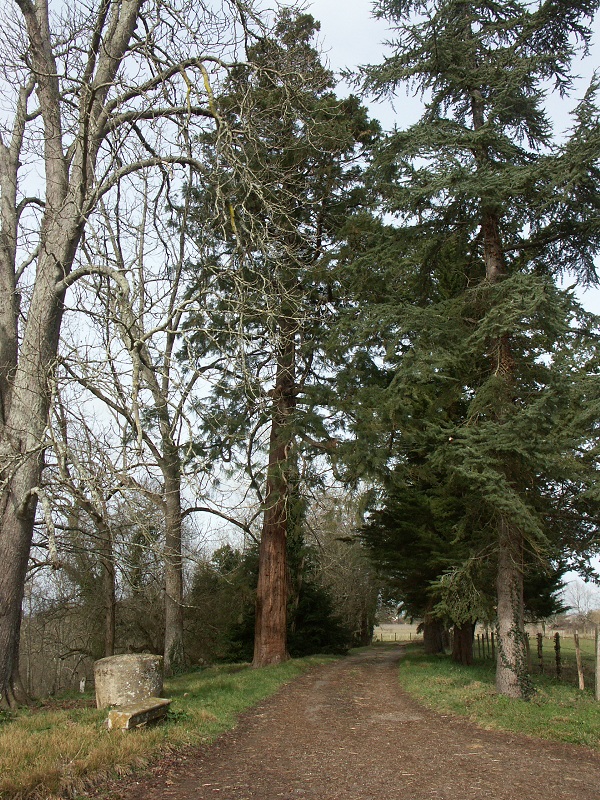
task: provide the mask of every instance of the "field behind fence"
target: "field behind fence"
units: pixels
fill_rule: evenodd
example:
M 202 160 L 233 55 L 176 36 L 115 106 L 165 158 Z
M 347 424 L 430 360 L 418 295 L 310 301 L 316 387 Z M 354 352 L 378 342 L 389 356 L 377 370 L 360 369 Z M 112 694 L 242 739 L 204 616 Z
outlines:
M 566 683 L 594 690 L 596 667 L 596 643 L 594 634 L 578 634 L 580 667 L 578 667 L 577 649 L 575 641 L 575 634 L 564 632 L 528 633 L 528 654 L 530 671 L 533 675 L 542 674 L 558 679 Z M 422 641 L 422 634 L 417 632 L 417 625 L 388 623 L 378 626 L 374 629 L 373 642 L 395 642 Z M 479 629 L 474 638 L 474 657 L 476 661 L 494 660 L 496 656 L 496 636 L 491 630 Z
M 417 633 L 418 624 L 400 623 L 389 623 L 374 627 L 373 638 L 373 642 L 415 641 L 422 641 L 422 633 Z

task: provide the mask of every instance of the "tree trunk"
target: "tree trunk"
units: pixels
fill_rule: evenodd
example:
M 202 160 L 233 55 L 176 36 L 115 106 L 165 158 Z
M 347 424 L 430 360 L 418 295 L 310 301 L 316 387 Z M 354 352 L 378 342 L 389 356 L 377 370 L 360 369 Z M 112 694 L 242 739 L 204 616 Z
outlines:
M 21 611 L 29 553 L 32 538 L 35 509 L 35 497 L 20 508 L 22 499 L 28 497 L 31 488 L 37 485 L 40 471 L 39 454 L 37 458 L 33 456 L 25 463 L 9 483 L 4 492 L 0 538 L 0 564 L 11 566 L 0 570 L 0 705 L 11 706 L 15 704 L 15 695 L 14 688 L 18 683 L 18 663 Z
M 460 625 L 454 625 L 453 631 L 452 652 L 452 660 L 466 666 L 471 666 L 473 663 L 473 646 L 475 627 L 475 622 L 467 622 Z
M 42 450 L 50 400 L 49 377 L 57 353 L 63 294 L 57 293 L 54 287 L 57 276 L 57 262 L 63 261 L 57 255 L 70 255 L 68 246 L 66 254 L 54 248 L 41 257 L 19 361 L 9 395 L 9 402 L 4 404 L 8 414 L 0 439 L 0 478 L 5 481 L 0 502 L 0 564 L 9 564 L 12 568 L 0 570 L 0 702 L 14 703 L 13 685 L 19 680 L 16 673 L 21 609 L 29 554 L 33 533 L 37 497 L 34 490 L 40 483 L 43 460 Z
M 282 344 L 279 351 L 273 401 L 264 517 L 259 554 L 259 569 L 256 604 L 254 652 L 253 667 L 260 667 L 288 660 L 287 641 L 287 561 L 286 546 L 290 496 L 289 477 L 289 453 L 294 441 L 290 425 L 295 403 L 295 347 L 291 320 L 284 320 L 280 325 Z
M 169 399 L 169 363 L 174 334 L 170 331 L 161 381 L 146 343 L 139 345 L 139 352 L 132 351 L 132 357 L 140 359 L 140 372 L 153 397 L 154 407 L 159 424 L 161 445 L 158 463 L 163 479 L 163 508 L 165 531 L 164 556 L 164 619 L 165 625 L 164 648 L 164 673 L 169 676 L 180 670 L 184 663 L 183 573 L 182 542 L 181 477 L 181 457 L 173 433 L 174 424 L 170 414 Z M 143 342 L 145 338 L 143 328 L 135 314 L 128 298 L 121 293 L 118 309 L 122 340 L 130 350 L 132 341 Z M 139 434 L 144 438 L 144 431 Z
M 528 664 L 524 626 L 523 599 L 523 537 L 519 530 L 503 518 L 499 525 L 499 542 L 497 584 L 497 653 L 496 688 L 499 693 L 512 698 L 526 699 L 532 694 L 532 687 L 528 671 Z
M 164 557 L 165 579 L 165 626 L 164 665 L 165 675 L 171 675 L 181 670 L 184 662 L 184 653 L 183 632 L 184 628 L 183 609 L 183 592 L 181 522 L 180 467 L 178 455 L 174 446 L 164 470 L 165 478 L 165 546 Z
M 424 649 L 426 654 L 435 654 L 444 652 L 444 625 L 442 620 L 432 617 L 427 613 L 424 618 L 423 627 Z
M 497 661 L 496 688 L 499 693 L 510 697 L 527 698 L 531 692 L 531 683 L 528 675 L 523 614 L 523 534 L 508 520 L 501 516 L 498 525 L 498 539 L 497 603 L 498 607 L 497 634 Z M 500 226 L 499 211 L 482 203 L 481 221 L 486 279 L 491 285 L 505 278 L 506 268 Z M 506 333 L 491 343 L 490 359 L 493 372 L 503 383 L 502 390 L 498 392 L 495 419 L 501 422 L 507 407 L 512 401 L 512 384 L 514 380 L 514 361 L 511 351 L 510 334 Z M 477 91 L 473 93 L 472 108 L 474 130 L 480 129 L 484 123 L 484 101 L 481 92 Z M 479 148 L 475 153 L 478 166 L 485 168 L 489 162 L 488 152 Z M 505 470 L 510 481 L 510 467 L 506 463 Z
M 102 580 L 104 611 L 104 657 L 114 656 L 115 650 L 116 618 L 115 564 L 112 543 L 112 534 L 109 526 L 102 526 L 101 532 L 101 549 Z

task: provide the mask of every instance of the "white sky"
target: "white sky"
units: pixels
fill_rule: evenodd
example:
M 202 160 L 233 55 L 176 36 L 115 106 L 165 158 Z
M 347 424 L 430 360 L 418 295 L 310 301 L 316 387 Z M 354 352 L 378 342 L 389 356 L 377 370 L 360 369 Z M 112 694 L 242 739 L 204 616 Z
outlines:
M 338 70 L 381 61 L 385 50 L 383 43 L 390 36 L 386 22 L 373 18 L 371 11 L 373 3 L 369 0 L 312 0 L 308 0 L 307 9 L 321 24 L 319 40 L 332 69 Z M 418 119 L 422 107 L 419 99 L 400 93 L 392 106 L 387 102 L 379 104 L 369 104 L 373 115 L 380 119 L 384 128 L 391 128 L 395 123 L 400 127 L 406 127 Z M 581 77 L 577 84 L 577 100 L 585 92 L 594 69 L 600 66 L 600 15 L 598 15 L 593 26 L 595 33 L 590 55 L 580 62 L 578 72 Z M 560 130 L 569 128 L 569 109 L 574 103 L 562 103 L 557 99 L 551 102 L 552 113 Z M 600 313 L 600 289 L 590 289 L 580 295 L 583 305 L 591 311 Z
M 386 50 L 382 43 L 390 36 L 385 22 L 373 18 L 371 14 L 372 2 L 368 0 L 314 0 L 307 3 L 307 9 L 321 24 L 320 41 L 331 67 L 336 70 L 372 63 L 380 63 Z M 419 99 L 400 94 L 394 103 L 394 109 L 388 102 L 378 105 L 370 104 L 372 114 L 380 119 L 384 128 L 390 128 L 395 124 L 403 128 L 416 121 L 420 115 L 421 104 Z M 593 24 L 595 33 L 590 55 L 579 64 L 578 72 L 581 78 L 577 85 L 577 99 L 583 95 L 595 68 L 600 68 L 600 14 Z M 560 130 L 569 129 L 569 109 L 574 103 L 561 103 L 557 100 L 552 102 L 552 114 Z M 580 295 L 583 305 L 591 311 L 600 314 L 600 289 L 590 289 Z M 580 578 L 569 572 L 564 578 L 571 583 L 580 584 Z M 590 588 L 595 597 L 595 606 L 600 606 L 600 593 Z M 600 574 L 600 560 L 594 560 L 597 569 Z

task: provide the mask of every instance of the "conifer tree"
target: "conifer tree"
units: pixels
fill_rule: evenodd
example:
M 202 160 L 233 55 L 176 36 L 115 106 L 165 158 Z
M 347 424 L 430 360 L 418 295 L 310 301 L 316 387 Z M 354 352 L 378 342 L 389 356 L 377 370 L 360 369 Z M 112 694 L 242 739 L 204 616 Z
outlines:
M 569 350 L 581 341 L 582 330 L 598 323 L 584 319 L 569 293 L 556 288 L 555 279 L 569 273 L 584 282 L 596 282 L 594 259 L 599 247 L 599 129 L 595 80 L 574 112 L 574 125 L 566 142 L 558 143 L 543 104 L 549 88 L 565 97 L 573 88 L 572 59 L 587 48 L 596 2 L 552 3 L 379 0 L 375 14 L 390 21 L 394 33 L 392 54 L 380 65 L 365 69 L 365 87 L 380 96 L 393 95 L 402 84 L 422 93 L 427 103 L 422 117 L 414 126 L 391 133 L 379 154 L 376 179 L 383 193 L 386 210 L 397 216 L 403 251 L 394 280 L 401 303 L 394 314 L 387 296 L 378 309 L 387 332 L 387 378 L 380 379 L 380 414 L 400 436 L 414 435 L 429 459 L 465 490 L 467 507 L 477 518 L 477 532 L 495 545 L 498 636 L 497 691 L 512 697 L 528 697 L 523 611 L 523 574 L 533 553 L 543 560 L 567 545 L 555 523 L 559 515 L 576 519 L 581 498 L 592 498 L 594 460 L 587 443 L 594 434 L 588 422 L 577 429 L 571 423 L 588 376 L 569 362 Z M 578 519 L 585 528 L 594 519 L 585 513 Z M 456 415 L 457 402 L 465 407 Z
M 199 412 L 207 422 L 206 431 L 217 453 L 245 471 L 259 498 L 262 523 L 257 596 L 254 666 L 262 666 L 287 659 L 286 616 L 289 588 L 286 546 L 297 498 L 300 454 L 305 447 L 327 447 L 328 433 L 316 408 L 320 366 L 319 343 L 331 309 L 325 257 L 344 222 L 362 200 L 359 158 L 378 130 L 356 97 L 341 100 L 335 95 L 333 74 L 323 65 L 313 40 L 319 25 L 310 15 L 283 10 L 272 37 L 262 39 L 249 47 L 249 57 L 261 70 L 238 68 L 216 101 L 220 113 L 235 133 L 241 169 L 230 165 L 211 194 L 198 193 L 189 231 L 204 247 L 212 235 L 213 250 L 200 272 L 215 276 L 214 306 L 209 310 L 211 338 L 196 343 L 195 357 L 221 353 L 228 367 L 220 372 L 210 397 Z M 229 208 L 230 229 L 207 233 L 204 223 L 206 204 L 225 201 Z M 218 158 L 219 137 L 202 140 L 209 160 Z M 249 174 L 256 176 L 253 185 L 244 177 Z

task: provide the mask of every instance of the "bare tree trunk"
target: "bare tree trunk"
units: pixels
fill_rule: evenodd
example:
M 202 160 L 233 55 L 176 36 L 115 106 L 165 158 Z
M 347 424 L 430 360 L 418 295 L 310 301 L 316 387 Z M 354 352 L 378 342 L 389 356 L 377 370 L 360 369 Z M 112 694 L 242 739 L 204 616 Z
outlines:
M 21 610 L 33 523 L 28 517 L 20 518 L 14 512 L 14 508 L 9 506 L 3 515 L 3 535 L 0 539 L 0 564 L 11 564 L 11 569 L 0 569 L 0 675 L 3 679 L 0 694 L 0 707 L 10 707 L 26 703 L 27 697 L 22 687 L 19 672 L 19 655 L 21 620 Z
M 102 580 L 104 608 L 104 657 L 114 656 L 115 648 L 116 626 L 116 597 L 114 555 L 112 543 L 112 531 L 105 524 L 100 532 L 102 538 L 101 549 Z
M 295 405 L 295 347 L 291 320 L 281 323 L 282 344 L 279 352 L 273 400 L 265 506 L 259 556 L 259 571 L 256 602 L 256 616 L 253 667 L 260 667 L 284 661 L 289 658 L 287 647 L 287 561 L 286 549 L 290 494 L 289 479 L 289 455 L 294 441 L 290 424 Z
M 0 538 L 0 564 L 11 565 L 9 569 L 5 568 L 0 570 L 0 676 L 2 680 L 0 687 L 0 705 L 15 705 L 14 687 L 18 682 L 18 665 L 21 611 L 29 552 L 33 530 L 33 518 L 35 511 L 35 502 L 27 503 L 25 508 L 19 510 L 14 497 L 28 496 L 28 489 L 36 485 L 39 469 L 35 463 L 26 465 L 10 483 L 3 498 L 2 531 Z
M 424 649 L 427 654 L 435 654 L 444 652 L 444 625 L 442 620 L 433 617 L 429 614 L 425 614 L 423 625 Z
M 523 600 L 523 537 L 518 529 L 505 520 L 501 520 L 498 559 L 497 586 L 497 653 L 496 688 L 499 693 L 514 698 L 525 699 L 531 694 L 531 684 L 528 672 L 528 663 L 524 625 Z
M 29 552 L 32 539 L 37 497 L 34 491 L 40 482 L 43 463 L 42 446 L 48 415 L 49 401 L 48 377 L 58 348 L 58 335 L 62 310 L 62 298 L 53 291 L 51 274 L 56 272 L 54 253 L 50 252 L 45 259 L 41 259 L 30 312 L 30 321 L 26 330 L 18 365 L 7 403 L 6 423 L 0 435 L 0 452 L 1 456 L 0 477 L 4 482 L 0 504 L 0 564 L 10 564 L 12 568 L 0 570 L 0 701 L 12 703 L 14 699 L 13 687 L 18 683 L 17 667 L 21 610 Z
M 184 627 L 183 610 L 183 591 L 181 521 L 180 466 L 176 449 L 174 445 L 172 456 L 164 469 L 165 511 L 165 551 L 164 555 L 165 575 L 165 624 L 164 667 L 166 675 L 170 675 L 182 668 L 184 661 L 183 631 Z
M 452 650 L 452 660 L 466 666 L 471 666 L 473 663 L 473 645 L 475 626 L 475 622 L 467 622 L 460 625 L 454 625 L 453 631 Z

